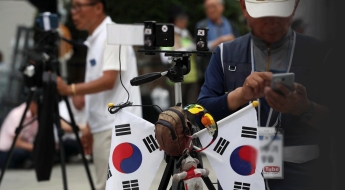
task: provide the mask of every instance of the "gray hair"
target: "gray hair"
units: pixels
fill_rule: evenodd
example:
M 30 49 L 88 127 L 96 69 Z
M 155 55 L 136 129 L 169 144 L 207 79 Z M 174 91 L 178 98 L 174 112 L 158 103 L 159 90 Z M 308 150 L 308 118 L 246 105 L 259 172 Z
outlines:
M 224 0 L 218 0 L 219 3 L 223 5 L 224 5 Z M 204 0 L 204 4 L 206 1 L 208 0 Z

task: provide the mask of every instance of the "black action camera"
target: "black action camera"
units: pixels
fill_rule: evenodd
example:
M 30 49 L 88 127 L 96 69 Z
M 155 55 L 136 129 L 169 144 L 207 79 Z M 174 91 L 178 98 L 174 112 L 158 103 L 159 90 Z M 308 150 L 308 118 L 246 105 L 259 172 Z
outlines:
M 207 42 L 208 30 L 208 28 L 197 28 L 196 41 L 196 50 L 199 51 L 207 51 L 209 50 Z
M 174 45 L 174 26 L 173 24 L 165 23 L 157 23 L 154 21 L 145 21 L 144 24 L 144 49 L 149 50 L 154 50 L 158 47 L 173 47 Z

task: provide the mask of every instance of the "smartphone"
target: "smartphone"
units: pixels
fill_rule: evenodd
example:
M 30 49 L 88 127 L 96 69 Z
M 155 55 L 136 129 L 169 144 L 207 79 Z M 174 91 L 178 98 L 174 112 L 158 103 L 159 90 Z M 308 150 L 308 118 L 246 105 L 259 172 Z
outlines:
M 275 87 L 277 83 L 281 83 L 282 84 L 288 88 L 292 91 L 294 90 L 294 87 L 293 87 L 295 75 L 294 73 L 279 73 L 277 74 L 273 74 L 272 76 L 271 85 L 270 85 L 273 90 L 275 90 L 279 91 L 279 90 L 275 88 Z

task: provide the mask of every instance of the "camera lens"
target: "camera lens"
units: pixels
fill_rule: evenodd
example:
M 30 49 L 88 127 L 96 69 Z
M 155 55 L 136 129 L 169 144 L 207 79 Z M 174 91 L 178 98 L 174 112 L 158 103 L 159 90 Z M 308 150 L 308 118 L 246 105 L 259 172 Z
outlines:
M 199 41 L 197 44 L 198 48 L 203 48 L 205 45 L 206 44 L 202 41 Z

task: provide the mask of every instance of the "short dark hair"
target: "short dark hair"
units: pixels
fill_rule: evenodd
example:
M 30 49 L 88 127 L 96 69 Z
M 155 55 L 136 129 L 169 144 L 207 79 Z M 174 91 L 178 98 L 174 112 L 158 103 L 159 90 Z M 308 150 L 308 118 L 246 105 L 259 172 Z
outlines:
M 108 14 L 108 10 L 107 1 L 105 0 L 93 0 L 91 1 L 96 3 L 100 2 L 103 6 L 103 11 L 107 16 Z
M 177 18 L 184 17 L 188 19 L 189 17 L 189 15 L 184 8 L 184 7 L 177 5 L 173 5 L 169 10 L 169 12 L 168 12 L 170 16 L 168 22 L 173 23 L 174 23 L 174 22 Z
M 100 0 L 100 1 L 103 5 L 105 10 L 106 9 L 109 7 L 107 7 L 107 3 L 106 0 Z

